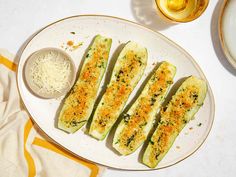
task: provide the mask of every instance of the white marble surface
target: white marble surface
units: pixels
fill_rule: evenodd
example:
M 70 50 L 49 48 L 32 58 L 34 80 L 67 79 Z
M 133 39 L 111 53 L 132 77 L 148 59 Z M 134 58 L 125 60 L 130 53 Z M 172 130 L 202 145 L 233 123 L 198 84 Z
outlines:
M 164 23 L 155 13 L 155 6 L 153 0 L 96 0 L 52 0 L 48 1 L 38 0 L 0 0 L 0 48 L 5 48 L 9 50 L 13 53 L 17 53 L 27 39 L 35 32 L 47 24 L 64 17 L 81 14 L 100 14 L 116 16 L 124 18 L 144 24 L 160 32 L 176 42 L 190 53 L 196 60 L 202 68 L 206 75 L 209 81 L 214 93 L 216 105 L 216 112 L 214 124 L 211 132 L 207 140 L 199 150 L 187 159 L 171 167 L 156 171 L 143 172 L 129 171 L 131 172 L 109 169 L 105 172 L 104 177 L 114 176 L 115 177 L 132 177 L 136 176 L 149 177 L 155 176 L 164 177 L 176 176 L 177 177 L 220 177 L 224 176 L 231 177 L 235 176 L 236 172 L 235 163 L 236 165 L 236 127 L 235 129 L 236 121 L 236 93 L 236 71 L 229 64 L 222 53 L 219 42 L 217 31 L 217 23 L 221 1 L 211 0 L 206 12 L 198 19 L 190 23 L 173 25 Z

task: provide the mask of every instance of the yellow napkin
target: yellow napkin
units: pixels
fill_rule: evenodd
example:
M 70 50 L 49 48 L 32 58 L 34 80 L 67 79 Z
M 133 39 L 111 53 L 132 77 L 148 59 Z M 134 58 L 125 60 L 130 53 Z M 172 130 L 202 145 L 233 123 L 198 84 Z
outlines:
M 85 161 L 71 154 L 52 142 L 41 132 L 34 125 L 29 116 L 21 104 L 16 82 L 16 71 L 17 65 L 11 61 L 13 61 L 14 56 L 3 50 L 0 50 L 0 176 L 5 177 L 35 177 L 33 176 L 42 177 L 93 177 L 100 176 L 104 170 L 104 167 Z

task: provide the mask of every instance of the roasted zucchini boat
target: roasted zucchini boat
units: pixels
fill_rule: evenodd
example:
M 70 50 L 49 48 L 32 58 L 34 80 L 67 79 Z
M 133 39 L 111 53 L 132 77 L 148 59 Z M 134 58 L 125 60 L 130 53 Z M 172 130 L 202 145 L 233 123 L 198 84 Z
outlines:
M 143 158 L 143 163 L 152 168 L 156 167 L 157 165 L 163 158 L 171 147 L 174 142 L 176 138 L 187 123 L 192 119 L 195 114 L 203 104 L 207 91 L 207 86 L 206 82 L 193 76 L 192 76 L 184 81 L 170 101 L 167 106 L 166 109 L 161 112 L 161 118 L 156 130 L 155 131 L 152 136 L 144 153 Z
M 67 132 L 72 133 L 76 131 L 82 127 L 87 121 L 90 116 L 93 109 L 99 86 L 103 76 L 106 69 L 108 59 L 112 41 L 112 39 L 104 37 L 100 35 L 97 35 L 94 40 L 94 41 L 89 49 L 88 53 L 86 55 L 84 63 L 80 74 L 78 79 L 65 100 L 64 104 L 59 114 L 58 127 L 59 128 Z
M 164 100 L 170 86 L 173 82 L 174 77 L 176 72 L 176 67 L 171 64 L 167 62 L 163 62 L 155 71 L 145 86 L 142 92 L 138 98 L 126 114 L 123 115 L 123 118 L 116 130 L 113 141 L 113 146 L 119 153 L 123 155 L 127 155 L 133 153 L 146 139 L 150 131 L 153 126 L 153 123 L 156 117 L 156 114 Z
M 113 70 L 110 82 L 96 110 L 92 120 L 89 132 L 90 135 L 99 140 L 101 140 L 105 138 L 107 134 L 118 118 L 123 109 L 125 104 L 128 100 L 129 96 L 141 78 L 145 69 L 147 61 L 147 49 L 138 44 L 134 42 L 128 42 L 122 50 L 117 59 L 116 64 Z

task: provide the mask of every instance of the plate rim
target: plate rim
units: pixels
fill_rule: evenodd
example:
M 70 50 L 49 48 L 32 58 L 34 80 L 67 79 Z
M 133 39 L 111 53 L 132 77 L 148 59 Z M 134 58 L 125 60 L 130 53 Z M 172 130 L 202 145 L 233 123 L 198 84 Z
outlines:
M 233 68 L 236 69 L 236 57 L 234 60 L 234 58 L 230 53 L 227 46 L 226 45 L 224 38 L 223 31 L 223 19 L 226 7 L 229 1 L 230 0 L 224 0 L 222 4 L 221 5 L 218 21 L 218 35 L 220 40 L 220 44 L 224 54 L 226 58 Z
M 198 146 L 198 147 L 181 159 L 172 164 L 162 167 L 153 168 L 141 169 L 126 169 L 118 167 L 111 166 L 93 161 L 85 158 L 73 152 L 55 140 L 46 133 L 37 123 L 34 119 L 33 117 L 28 110 L 24 102 L 20 88 L 19 83 L 20 72 L 18 67 L 17 67 L 16 75 L 17 89 L 19 93 L 20 98 L 24 107 L 28 114 L 29 114 L 30 118 L 40 131 L 42 133 L 55 144 L 67 152 L 81 159 L 94 164 L 102 165 L 102 166 L 117 170 L 130 171 L 151 171 L 163 169 L 173 166 L 181 162 L 189 157 L 195 153 L 204 143 L 208 137 L 212 129 L 214 123 L 215 115 L 215 101 L 213 93 L 210 85 L 204 73 L 199 65 L 191 55 L 183 48 L 175 42 L 170 39 L 161 33 L 142 24 L 140 24 L 136 22 L 122 18 L 114 16 L 106 15 L 88 14 L 85 14 L 83 15 L 75 15 L 66 17 L 53 22 L 41 28 L 31 35 L 29 39 L 24 43 L 20 53 L 19 56 L 18 66 L 20 64 L 22 55 L 29 44 L 36 36 L 44 30 L 53 25 L 68 19 L 84 17 L 94 17 L 114 19 L 122 21 L 130 24 L 135 25 L 158 35 L 164 40 L 169 43 L 176 47 L 179 50 L 183 52 L 183 54 L 187 56 L 200 73 L 203 78 L 207 83 L 208 87 L 208 93 L 212 104 L 211 106 L 212 110 L 211 115 L 212 113 L 212 120 L 208 131 L 205 138 L 203 140 Z

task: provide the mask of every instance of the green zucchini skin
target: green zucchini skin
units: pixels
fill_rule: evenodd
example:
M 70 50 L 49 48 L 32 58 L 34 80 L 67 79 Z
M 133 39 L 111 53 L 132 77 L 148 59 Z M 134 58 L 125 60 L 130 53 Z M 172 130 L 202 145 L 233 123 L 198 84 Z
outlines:
M 105 71 L 106 69 L 112 42 L 112 39 L 99 35 L 97 35 L 94 40 L 87 54 L 86 55 L 84 63 L 80 74 L 78 79 L 73 87 L 70 92 L 64 103 L 59 115 L 58 122 L 58 128 L 70 133 L 72 133 L 76 131 L 82 127 L 86 123 L 92 112 L 93 108 L 97 95 L 98 90 Z
M 124 116 L 122 120 L 118 126 L 115 133 L 113 141 L 113 146 L 120 154 L 124 155 L 128 155 L 134 152 L 146 139 L 153 125 L 154 119 L 155 121 L 157 111 L 160 107 L 163 102 L 171 84 L 173 83 L 173 79 L 175 75 L 176 71 L 176 67 L 171 64 L 167 62 L 162 62 L 160 66 L 156 69 L 151 77 L 148 81 L 139 97 Z
M 135 42 L 129 41 L 122 50 L 119 55 L 112 73 L 111 79 L 102 98 L 99 103 L 94 114 L 89 131 L 89 134 L 93 137 L 99 140 L 103 140 L 106 136 L 114 124 L 117 120 L 125 105 L 132 91 L 135 87 L 141 78 L 145 69 L 147 62 L 147 49 Z
M 194 76 L 191 76 L 184 81 L 170 101 L 167 106 L 166 109 L 161 112 L 161 118 L 159 123 L 149 142 L 147 147 L 145 150 L 143 157 L 143 163 L 151 168 L 155 168 L 157 165 L 163 158 L 171 147 L 174 142 L 176 138 L 184 127 L 193 117 L 197 112 L 202 105 L 206 96 L 207 90 L 207 86 L 206 82 Z

